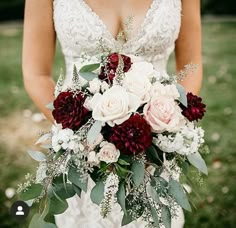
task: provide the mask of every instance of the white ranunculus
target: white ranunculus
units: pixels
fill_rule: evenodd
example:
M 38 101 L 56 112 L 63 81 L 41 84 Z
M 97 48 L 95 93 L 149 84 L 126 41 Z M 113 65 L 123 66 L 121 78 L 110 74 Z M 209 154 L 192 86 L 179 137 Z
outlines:
M 110 89 L 109 88 L 109 84 L 107 82 L 103 81 L 101 84 L 101 90 L 103 94 L 106 90 Z
M 88 163 L 92 164 L 97 165 L 99 164 L 99 160 L 96 152 L 95 151 L 91 151 L 91 153 L 90 151 L 87 157 L 88 159 Z
M 127 120 L 130 116 L 131 114 L 137 110 L 141 103 L 140 98 L 135 95 L 131 93 L 126 91 L 126 89 L 118 85 L 115 85 L 102 94 L 96 93 L 90 101 L 90 106 L 93 110 L 92 115 L 95 120 L 98 120 L 106 123 L 113 127 L 116 124 L 120 124 Z
M 120 151 L 116 148 L 114 144 L 113 144 L 105 141 L 101 143 L 101 148 L 98 154 L 97 155 L 99 160 L 102 161 L 106 162 L 107 163 L 112 163 L 117 162 L 120 155 Z
M 155 82 L 152 86 L 151 90 L 150 91 L 150 96 L 153 97 L 159 96 L 168 97 L 175 99 L 178 99 L 179 97 L 180 96 L 178 91 L 175 85 L 171 84 L 172 85 L 164 85 L 157 81 L 158 82 Z
M 89 82 L 89 85 L 88 90 L 93 94 L 98 93 L 100 90 L 101 85 L 101 81 L 97 78 L 94 78 L 93 80 Z

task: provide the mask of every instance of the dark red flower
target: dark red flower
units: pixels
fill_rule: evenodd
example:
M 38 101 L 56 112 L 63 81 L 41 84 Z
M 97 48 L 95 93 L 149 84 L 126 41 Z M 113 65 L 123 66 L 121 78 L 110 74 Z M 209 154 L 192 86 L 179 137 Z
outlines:
M 117 68 L 119 64 L 119 56 L 117 53 L 113 53 L 107 57 L 107 60 L 104 66 L 101 67 L 101 71 L 98 77 L 100 78 L 98 79 L 104 80 L 109 83 L 109 82 L 112 83 L 113 79 L 114 79 Z M 123 71 L 126 72 L 129 70 L 132 64 L 131 59 L 130 57 L 123 55 L 121 55 L 122 59 L 123 59 L 124 65 Z
M 199 120 L 197 119 L 202 119 L 203 116 L 206 111 L 206 105 L 202 103 L 202 98 L 192 94 L 193 93 L 188 93 L 187 95 L 187 99 L 188 105 L 186 108 L 185 106 L 181 104 L 180 106 L 182 110 L 182 114 L 190 121 Z
M 53 106 L 54 104 L 54 109 L 52 113 L 54 118 L 58 124 L 62 124 L 63 129 L 65 128 L 69 128 L 73 130 L 77 130 L 87 119 L 89 111 L 83 106 L 86 97 L 80 91 L 78 94 L 74 94 L 74 93 L 70 91 L 65 91 L 67 92 L 61 92 L 54 101 Z
M 152 141 L 151 128 L 149 124 L 140 115 L 136 114 L 120 125 L 117 125 L 112 128 L 112 134 L 110 138 L 110 141 L 115 144 L 116 148 L 120 150 L 120 152 L 125 154 L 130 155 L 141 153 L 145 153 L 143 152 L 150 146 Z

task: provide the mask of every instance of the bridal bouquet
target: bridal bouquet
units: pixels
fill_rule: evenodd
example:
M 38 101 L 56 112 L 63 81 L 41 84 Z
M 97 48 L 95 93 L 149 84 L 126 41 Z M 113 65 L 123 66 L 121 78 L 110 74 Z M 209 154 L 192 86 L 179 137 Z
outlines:
M 190 211 L 191 207 L 185 190 L 179 181 L 179 176 L 185 174 L 189 165 L 194 165 L 201 173 L 207 174 L 207 167 L 199 152 L 204 149 L 204 132 L 202 128 L 197 126 L 196 122 L 204 116 L 205 108 L 201 98 L 190 93 L 186 93 L 181 85 L 177 83 L 177 76 L 170 76 L 155 69 L 151 63 L 144 61 L 136 56 L 128 56 L 117 53 L 112 53 L 101 58 L 101 62 L 93 64 L 85 65 L 79 70 L 74 66 L 73 79 L 71 85 L 65 85 L 62 77 L 59 78 L 55 91 L 55 99 L 51 107 L 55 122 L 50 132 L 44 133 L 36 143 L 47 149 L 47 153 L 36 151 L 29 151 L 30 156 L 40 162 L 35 177 L 29 176 L 29 181 L 19 186 L 21 193 L 21 198 L 31 204 L 37 201 L 40 205 L 40 213 L 33 217 L 32 223 L 47 224 L 47 215 L 53 215 L 62 213 L 69 207 L 66 199 L 76 195 L 83 197 L 82 191 L 86 192 L 88 187 L 88 181 L 93 180 L 94 186 L 89 194 L 93 203 L 99 205 L 101 216 L 106 217 L 113 209 L 113 204 L 118 203 L 123 213 L 122 226 L 140 218 L 146 222 L 151 227 L 158 227 L 162 224 L 167 228 L 171 225 L 171 218 L 176 216 L 176 211 L 180 207 Z

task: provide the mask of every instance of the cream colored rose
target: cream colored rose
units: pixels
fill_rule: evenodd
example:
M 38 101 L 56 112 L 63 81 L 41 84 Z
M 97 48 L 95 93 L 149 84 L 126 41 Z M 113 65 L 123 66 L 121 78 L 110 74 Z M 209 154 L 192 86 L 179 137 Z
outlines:
M 120 151 L 118 150 L 117 149 L 114 144 L 107 142 L 102 142 L 101 144 L 101 148 L 98 154 L 97 155 L 99 160 L 102 161 L 106 162 L 107 163 L 112 163 L 117 162 L 120 155 Z
M 90 106 L 93 110 L 92 115 L 95 120 L 99 120 L 100 121 L 105 122 L 111 126 L 113 126 L 116 124 L 120 124 L 127 120 L 130 116 L 131 114 L 137 110 L 141 103 L 140 99 L 135 95 L 131 93 L 126 91 L 126 89 L 120 86 L 116 85 L 109 89 L 103 94 L 95 94 L 91 100 L 90 101 Z
M 152 97 L 156 97 L 160 96 L 173 98 L 174 99 L 178 99 L 179 97 L 180 96 L 178 91 L 175 85 L 171 84 L 173 85 L 164 85 L 159 82 L 155 82 L 152 86 L 152 88 L 150 90 L 150 96 Z
M 145 103 L 149 101 L 150 97 L 149 92 L 152 85 L 149 78 L 153 71 L 153 66 L 148 64 L 148 67 L 145 63 L 142 70 L 138 67 L 135 67 L 133 68 L 125 74 L 126 76 L 124 80 L 123 86 L 130 92 L 136 95 L 140 98 L 142 103 Z M 146 65 L 146 69 L 145 67 Z
M 157 133 L 161 133 L 165 131 L 171 132 L 175 132 L 179 130 L 185 124 L 185 120 L 182 114 L 181 115 L 181 110 L 180 108 L 174 100 L 175 99 L 163 97 L 159 96 L 161 97 L 156 97 L 152 98 L 150 102 L 144 106 L 144 110 L 143 110 L 145 118 L 152 128 L 153 131 Z

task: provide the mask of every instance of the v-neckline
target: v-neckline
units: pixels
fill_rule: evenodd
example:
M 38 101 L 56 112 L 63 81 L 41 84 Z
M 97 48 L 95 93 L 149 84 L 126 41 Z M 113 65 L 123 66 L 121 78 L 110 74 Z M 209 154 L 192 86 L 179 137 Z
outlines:
M 100 24 L 103 27 L 104 31 L 114 43 L 116 43 L 121 42 L 116 38 L 118 38 L 118 34 L 117 37 L 115 37 L 113 35 L 110 31 L 107 26 L 101 18 L 84 0 L 80 0 L 82 4 L 86 9 L 89 13 L 91 13 Z M 140 35 L 148 20 L 149 16 L 152 11 L 157 0 L 152 0 L 152 2 L 149 7 L 144 16 L 141 23 L 138 27 L 134 34 L 136 34 L 133 36 L 125 42 L 124 43 L 123 45 L 126 45 L 132 41 L 137 38 L 139 38 Z

